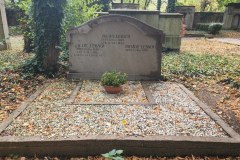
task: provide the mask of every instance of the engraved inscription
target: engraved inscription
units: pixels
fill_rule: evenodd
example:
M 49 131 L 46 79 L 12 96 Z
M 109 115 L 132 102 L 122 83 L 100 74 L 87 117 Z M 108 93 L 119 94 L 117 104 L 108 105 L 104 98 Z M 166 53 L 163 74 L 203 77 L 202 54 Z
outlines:
M 155 45 L 149 44 L 150 45 L 144 44 L 146 45 L 138 44 L 129 44 L 131 37 L 131 35 L 129 34 L 103 34 L 101 39 L 99 43 L 85 43 L 87 42 L 81 43 L 81 41 L 78 41 L 78 44 L 75 44 L 75 48 L 76 52 L 72 55 L 75 56 L 85 56 L 92 57 L 92 56 L 96 57 L 103 56 L 103 50 L 109 47 L 113 46 L 117 46 L 124 49 L 124 51 L 134 53 L 142 53 L 147 52 L 152 49 L 155 49 Z

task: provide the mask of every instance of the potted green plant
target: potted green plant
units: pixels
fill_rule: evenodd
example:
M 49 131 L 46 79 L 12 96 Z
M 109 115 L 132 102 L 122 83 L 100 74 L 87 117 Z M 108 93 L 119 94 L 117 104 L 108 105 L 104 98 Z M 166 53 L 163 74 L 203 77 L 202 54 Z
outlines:
M 102 75 L 101 79 L 101 83 L 107 93 L 114 94 L 120 93 L 122 91 L 122 87 L 121 84 L 122 86 L 125 82 L 126 84 L 127 79 L 127 75 L 128 74 L 119 72 L 113 71 L 111 72 L 106 72 Z

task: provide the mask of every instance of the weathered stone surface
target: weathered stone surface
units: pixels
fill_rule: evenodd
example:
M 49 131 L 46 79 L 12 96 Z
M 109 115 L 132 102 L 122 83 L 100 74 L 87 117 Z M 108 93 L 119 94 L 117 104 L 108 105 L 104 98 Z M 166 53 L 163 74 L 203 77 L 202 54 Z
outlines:
M 70 78 L 85 79 L 99 79 L 102 74 L 107 71 L 118 70 L 116 71 L 126 72 L 129 76 L 129 80 L 155 80 L 160 79 L 161 73 L 161 69 L 162 45 L 164 37 L 163 32 L 148 25 L 134 18 L 120 15 L 111 15 L 107 16 L 102 16 L 86 23 L 79 27 L 70 29 L 67 34 L 67 40 L 69 43 L 70 59 L 69 76 Z
M 9 36 L 8 24 L 7 21 L 5 7 L 4 0 L 0 0 L 0 50 L 4 50 L 11 49 L 11 46 Z
M 223 22 L 224 22 L 223 29 L 240 29 L 240 3 L 229 3 L 226 7 L 224 15 Z
M 179 13 L 183 14 L 184 16 L 184 22 L 186 26 L 187 29 L 192 29 L 194 19 L 195 7 L 196 6 L 177 6 L 176 8 L 176 12 Z

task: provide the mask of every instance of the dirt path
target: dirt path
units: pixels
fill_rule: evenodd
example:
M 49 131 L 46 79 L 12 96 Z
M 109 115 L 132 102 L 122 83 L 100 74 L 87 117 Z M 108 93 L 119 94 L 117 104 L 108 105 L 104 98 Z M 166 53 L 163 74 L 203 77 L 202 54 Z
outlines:
M 209 41 L 208 39 L 204 38 L 183 38 L 182 41 L 181 52 L 195 53 L 200 54 L 212 54 L 228 56 L 240 56 L 240 46 L 234 45 L 229 44 L 215 41 Z

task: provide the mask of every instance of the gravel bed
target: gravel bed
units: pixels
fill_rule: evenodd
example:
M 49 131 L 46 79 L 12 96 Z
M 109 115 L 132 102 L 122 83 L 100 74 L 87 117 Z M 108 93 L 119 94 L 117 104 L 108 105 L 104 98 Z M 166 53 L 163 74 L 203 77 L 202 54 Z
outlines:
M 99 81 L 83 81 L 83 84 L 81 89 L 76 97 L 75 102 L 77 104 L 82 102 L 83 103 L 129 103 L 134 102 L 143 103 L 147 103 L 148 101 L 141 84 L 142 83 L 138 82 L 130 81 L 123 85 L 123 90 L 121 93 L 114 95 L 116 94 L 110 94 L 106 93 L 104 89 Z
M 53 84 L 34 102 L 2 133 L 2 136 L 8 135 L 17 136 L 37 136 L 53 138 L 54 137 L 62 137 L 88 135 L 109 135 L 113 134 L 118 135 L 128 135 L 143 136 L 150 135 L 195 136 L 204 136 L 227 137 L 226 133 L 198 107 L 196 103 L 189 98 L 177 85 L 169 83 L 153 83 L 149 84 L 151 92 L 159 105 L 152 106 L 126 105 L 66 105 L 65 101 L 69 96 L 74 85 L 75 84 L 63 82 L 65 83 L 57 83 Z M 48 98 L 50 94 L 52 98 Z
M 169 128 L 175 128 L 171 134 L 175 133 L 179 133 L 188 135 L 199 136 L 210 136 L 223 137 L 227 136 L 227 135 L 218 124 L 217 124 L 199 107 L 197 103 L 190 98 L 178 85 L 174 83 L 165 82 L 163 83 L 154 83 L 149 85 L 151 93 L 155 99 L 157 104 L 162 108 L 161 112 L 166 116 L 164 117 L 168 122 Z

